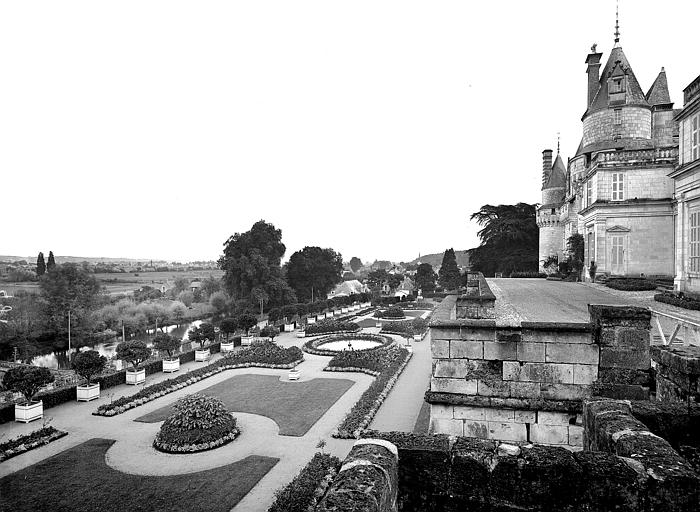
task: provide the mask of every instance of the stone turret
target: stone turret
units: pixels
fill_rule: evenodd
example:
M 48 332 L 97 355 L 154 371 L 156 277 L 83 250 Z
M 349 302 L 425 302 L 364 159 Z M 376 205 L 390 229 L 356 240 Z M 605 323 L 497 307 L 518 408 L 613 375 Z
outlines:
M 539 230 L 539 253 L 540 269 L 543 270 L 542 265 L 547 258 L 553 255 L 561 256 L 563 249 L 564 225 L 560 220 L 561 208 L 566 192 L 566 170 L 559 152 L 553 164 L 552 161 L 552 150 L 546 149 L 543 153 L 543 176 L 542 203 L 538 210 L 536 219 Z

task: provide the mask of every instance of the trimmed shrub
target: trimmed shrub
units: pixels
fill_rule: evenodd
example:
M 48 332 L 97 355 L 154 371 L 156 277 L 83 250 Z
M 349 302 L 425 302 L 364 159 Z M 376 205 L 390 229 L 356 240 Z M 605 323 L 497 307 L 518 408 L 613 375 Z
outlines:
M 509 277 L 512 278 L 547 278 L 547 274 L 545 273 L 530 271 L 517 271 L 511 273 Z
M 234 439 L 239 432 L 236 426 L 236 419 L 226 408 L 220 399 L 200 394 L 191 394 L 180 399 L 174 404 L 175 412 L 165 420 L 153 443 L 156 449 L 170 453 L 203 451 L 217 447 L 227 443 Z
M 91 385 L 91 380 L 93 376 L 101 373 L 104 369 L 107 363 L 107 359 L 94 350 L 87 350 L 89 351 L 80 352 L 75 355 L 71 363 L 72 368 L 76 371 L 76 373 L 87 380 L 87 385 Z
M 316 453 L 312 459 L 288 485 L 275 492 L 275 500 L 267 512 L 304 512 L 315 507 L 332 481 L 334 476 L 339 470 L 342 463 L 340 459 L 329 454 Z
M 118 344 L 116 351 L 117 357 L 130 363 L 135 370 L 151 356 L 151 349 L 146 346 L 146 343 L 140 340 L 127 340 Z
M 412 334 L 423 334 L 428 328 L 428 321 L 422 318 L 416 318 L 412 320 L 387 323 L 384 324 L 380 332 L 383 333 L 392 334 L 405 335 L 412 331 Z
M 11 391 L 21 393 L 24 397 L 27 403 L 30 403 L 40 388 L 53 382 L 55 379 L 51 371 L 47 368 L 32 366 L 19 366 L 8 370 L 4 375 L 2 383 L 5 388 Z
M 606 282 L 606 286 L 613 289 L 625 291 L 647 291 L 654 290 L 658 287 L 652 282 L 645 279 L 611 279 Z
M 383 318 L 390 319 L 394 318 L 398 319 L 405 318 L 405 315 L 401 307 L 394 306 L 386 309 L 387 310 L 382 310 L 375 312 L 374 317 L 379 318 Z
M 660 302 L 691 310 L 700 310 L 700 301 L 691 297 L 686 296 L 682 294 L 674 294 L 665 292 L 654 295 L 654 300 Z

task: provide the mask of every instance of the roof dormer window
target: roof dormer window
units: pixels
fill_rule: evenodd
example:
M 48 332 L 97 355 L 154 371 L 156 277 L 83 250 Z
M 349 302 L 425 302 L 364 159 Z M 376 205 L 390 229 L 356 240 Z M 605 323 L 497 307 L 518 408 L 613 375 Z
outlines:
M 624 79 L 622 78 L 618 78 L 613 80 L 612 81 L 611 93 L 619 93 L 624 92 Z

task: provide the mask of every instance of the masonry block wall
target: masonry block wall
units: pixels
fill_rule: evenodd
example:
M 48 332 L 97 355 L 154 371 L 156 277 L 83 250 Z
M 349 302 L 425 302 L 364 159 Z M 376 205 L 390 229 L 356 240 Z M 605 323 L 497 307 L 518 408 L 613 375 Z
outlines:
M 656 365 L 656 386 L 657 400 L 665 402 L 679 402 L 689 404 L 700 404 L 700 348 L 688 346 L 653 346 L 651 350 L 651 356 Z
M 553 445 L 582 446 L 581 400 L 596 395 L 618 398 L 648 399 L 650 386 L 649 340 L 650 317 L 648 311 L 638 308 L 603 306 L 591 306 L 591 323 L 565 324 L 524 322 L 516 327 L 501 327 L 492 320 L 449 320 L 438 309 L 431 324 L 432 376 L 426 399 L 431 405 L 430 432 L 525 443 L 530 442 Z M 450 311 L 450 305 L 445 303 L 445 311 Z

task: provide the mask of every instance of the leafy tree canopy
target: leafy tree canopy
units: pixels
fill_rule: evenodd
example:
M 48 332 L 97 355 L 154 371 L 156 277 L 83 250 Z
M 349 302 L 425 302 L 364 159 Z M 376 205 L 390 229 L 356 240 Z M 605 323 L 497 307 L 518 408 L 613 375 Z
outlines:
M 349 263 L 350 267 L 353 272 L 357 272 L 363 265 L 361 259 L 357 257 L 352 257 Z
M 40 276 L 44 275 L 46 271 L 46 265 L 43 252 L 39 252 L 37 259 L 37 275 Z
M 423 291 L 429 293 L 435 290 L 437 275 L 429 263 L 421 263 L 417 269 L 415 279 L 417 287 Z
M 146 343 L 140 340 L 128 340 L 118 344 L 116 351 L 117 357 L 132 364 L 135 371 L 140 364 L 148 359 L 151 354 L 151 349 L 147 347 Z
M 52 271 L 56 266 L 55 258 L 53 252 L 51 251 L 49 252 L 48 261 L 46 267 L 47 272 L 48 271 Z
M 87 350 L 89 351 L 80 352 L 76 354 L 71 363 L 72 368 L 81 376 L 87 380 L 87 384 L 90 385 L 92 376 L 101 373 L 107 364 L 107 359 L 94 350 Z
M 54 376 L 48 368 L 31 366 L 21 366 L 9 369 L 4 375 L 2 382 L 4 388 L 14 392 L 22 393 L 27 402 L 31 402 L 33 397 L 38 392 L 40 388 L 54 381 Z
M 298 299 L 304 301 L 311 300 L 313 291 L 314 298 L 326 296 L 333 288 L 335 284 L 341 282 L 343 269 L 342 256 L 330 248 L 310 247 L 308 246 L 292 254 L 286 266 L 286 275 L 288 283 L 294 290 Z
M 196 327 L 189 331 L 188 338 L 191 342 L 195 342 L 199 343 L 202 349 L 207 341 L 214 341 L 215 337 L 215 329 L 213 324 L 207 322 L 203 322 L 200 326 Z
M 471 220 L 475 220 L 483 228 L 477 233 L 482 242 L 479 247 L 470 250 L 470 260 L 472 268 L 490 276 L 497 272 L 509 274 L 514 271 L 538 271 L 539 232 L 536 223 L 536 204 L 519 203 L 515 205 L 485 205 L 477 212 L 471 215 Z

